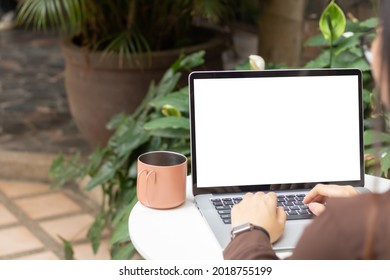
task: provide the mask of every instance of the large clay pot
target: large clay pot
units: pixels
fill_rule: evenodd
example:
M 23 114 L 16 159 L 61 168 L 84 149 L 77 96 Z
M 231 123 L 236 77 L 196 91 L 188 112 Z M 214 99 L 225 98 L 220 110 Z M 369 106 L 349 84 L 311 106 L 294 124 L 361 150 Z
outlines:
M 65 61 L 65 82 L 69 105 L 72 116 L 78 128 L 92 147 L 105 145 L 112 132 L 105 128 L 106 123 L 113 115 L 123 112 L 131 113 L 140 104 L 147 92 L 149 85 L 152 80 L 158 81 L 166 70 L 179 56 L 183 51 L 183 49 L 155 52 L 150 53 L 151 64 L 145 63 L 141 70 L 138 64 L 127 62 L 120 68 L 117 55 L 102 56 L 101 52 L 88 52 L 72 43 L 70 39 L 62 41 L 62 51 Z M 207 70 L 221 70 L 223 67 L 221 54 L 225 44 L 221 38 L 214 38 L 208 42 L 184 49 L 184 53 L 191 53 L 200 50 L 206 50 L 205 65 Z

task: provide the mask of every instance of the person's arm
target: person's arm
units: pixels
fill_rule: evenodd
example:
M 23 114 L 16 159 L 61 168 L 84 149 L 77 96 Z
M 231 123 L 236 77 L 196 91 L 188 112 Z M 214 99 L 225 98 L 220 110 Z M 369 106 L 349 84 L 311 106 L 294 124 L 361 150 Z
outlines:
M 261 192 L 255 193 L 257 194 L 248 193 L 244 196 L 242 201 L 234 206 L 231 212 L 232 220 L 232 227 L 234 227 L 248 223 L 261 227 L 267 231 L 270 237 L 271 244 L 279 239 L 283 233 L 286 219 L 286 214 L 283 207 L 277 207 L 277 197 L 275 193 L 271 192 L 266 194 Z
M 312 189 L 308 193 L 305 197 L 303 201 L 304 204 L 307 204 L 312 213 L 318 216 L 325 210 L 325 206 L 328 198 L 337 197 L 351 197 L 359 194 L 354 187 L 350 186 L 329 185 L 319 184 Z
M 278 259 L 272 248 L 271 242 L 276 242 L 283 232 L 286 218 L 286 216 L 282 207 L 276 207 L 276 194 L 272 193 L 265 194 L 261 193 L 252 194 L 246 194 L 242 202 L 234 206 L 232 210 L 232 227 L 246 223 L 251 223 L 262 227 L 267 230 L 271 237 L 271 241 L 267 237 L 264 233 L 255 231 L 247 232 L 241 234 L 231 241 L 224 252 L 224 259 Z M 304 199 L 304 203 L 308 204 L 314 214 L 319 215 L 325 210 L 325 204 L 328 197 L 347 197 L 356 195 L 357 193 L 353 187 L 347 186 L 323 185 L 318 185 L 312 189 Z M 326 215 L 319 222 L 315 222 L 320 226 L 315 227 L 309 231 L 304 235 L 309 235 L 308 241 L 318 241 L 318 236 L 322 231 L 321 227 L 333 223 L 326 221 L 330 215 Z M 311 248 L 303 244 L 292 257 L 299 258 L 303 256 L 307 253 L 305 248 Z M 331 228 L 333 234 L 338 230 L 331 226 Z M 326 220 L 321 224 L 320 222 Z
M 319 216 L 314 219 L 310 225 L 308 225 L 298 242 L 289 259 L 305 260 L 326 259 L 354 259 L 358 258 L 363 246 L 362 242 L 365 232 L 364 227 L 367 217 L 365 213 L 359 213 L 359 210 L 365 209 L 367 205 L 363 205 L 364 198 L 359 196 L 355 198 L 334 198 L 329 201 L 324 212 Z
M 262 231 L 252 230 L 238 235 L 232 240 L 224 250 L 223 255 L 225 260 L 271 260 L 278 259 L 272 247 L 271 243 L 269 239 Z
M 288 259 L 304 260 L 327 259 L 352 259 L 358 257 L 358 251 L 361 247 L 362 234 L 364 233 L 359 226 L 359 219 L 365 219 L 365 215 L 356 215 L 356 205 L 359 204 L 355 199 L 332 199 L 327 206 L 327 210 L 313 220 L 311 224 L 307 226 L 291 255 Z M 259 231 L 251 231 L 239 235 L 233 240 L 229 244 L 224 252 L 224 259 L 238 259 L 242 260 L 267 259 L 269 260 L 278 259 L 272 247 L 271 243 L 265 234 Z
M 277 259 L 277 258 L 271 244 L 279 239 L 283 232 L 286 219 L 286 215 L 282 207 L 277 207 L 276 193 L 269 193 L 265 194 L 260 192 L 255 194 L 249 193 L 246 194 L 241 202 L 233 207 L 231 215 L 232 215 L 232 227 L 234 227 L 249 223 L 262 228 L 268 233 L 268 235 L 262 231 L 254 229 L 250 231 L 241 233 L 239 234 L 232 240 L 224 251 L 224 259 Z

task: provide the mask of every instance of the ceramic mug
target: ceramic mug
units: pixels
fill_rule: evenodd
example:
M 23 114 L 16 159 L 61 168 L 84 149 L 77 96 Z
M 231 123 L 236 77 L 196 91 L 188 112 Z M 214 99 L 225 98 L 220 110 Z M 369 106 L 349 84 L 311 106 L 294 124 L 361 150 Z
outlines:
M 185 201 L 186 193 L 187 159 L 184 155 L 178 153 L 167 151 L 154 151 L 143 154 L 138 157 L 137 168 L 138 166 L 137 185 L 137 196 L 139 201 L 145 206 L 158 209 L 167 209 L 176 207 L 180 205 Z

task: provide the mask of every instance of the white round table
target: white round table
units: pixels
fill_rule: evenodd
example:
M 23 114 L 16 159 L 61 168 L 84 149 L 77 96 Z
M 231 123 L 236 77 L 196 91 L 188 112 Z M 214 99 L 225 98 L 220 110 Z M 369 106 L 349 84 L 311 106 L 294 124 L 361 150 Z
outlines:
M 204 260 L 211 259 L 215 260 L 222 259 L 222 249 L 211 230 L 199 212 L 194 202 L 191 185 L 191 178 L 187 177 L 187 198 L 184 204 L 176 208 L 168 210 L 159 210 L 148 208 L 137 202 L 130 214 L 128 223 L 129 227 L 129 235 L 136 249 L 145 259 L 160 260 Z M 385 179 L 369 175 L 365 175 L 365 187 L 374 192 L 383 192 L 390 189 L 390 180 Z M 291 252 L 281 252 L 277 255 L 282 258 L 288 256 Z

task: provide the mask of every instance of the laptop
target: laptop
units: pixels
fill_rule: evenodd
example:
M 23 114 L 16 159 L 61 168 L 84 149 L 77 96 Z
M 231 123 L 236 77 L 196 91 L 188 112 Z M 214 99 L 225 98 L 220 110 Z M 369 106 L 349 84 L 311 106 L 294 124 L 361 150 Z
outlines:
M 351 185 L 364 192 L 362 80 L 361 73 L 359 69 L 305 69 L 301 70 L 231 71 L 199 71 L 191 73 L 189 77 L 192 176 L 193 192 L 197 206 L 223 249 L 230 241 L 231 224 L 230 211 L 234 204 L 238 203 L 246 192 L 275 191 L 278 196 L 278 204 L 286 208 L 287 220 L 284 234 L 279 241 L 273 244 L 274 250 L 288 250 L 294 248 L 304 229 L 312 221 L 313 215 L 302 202 L 303 198 L 308 191 L 318 183 L 345 185 Z

